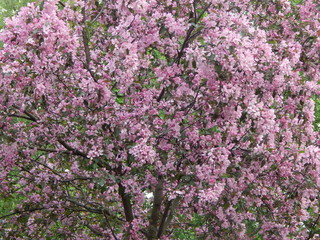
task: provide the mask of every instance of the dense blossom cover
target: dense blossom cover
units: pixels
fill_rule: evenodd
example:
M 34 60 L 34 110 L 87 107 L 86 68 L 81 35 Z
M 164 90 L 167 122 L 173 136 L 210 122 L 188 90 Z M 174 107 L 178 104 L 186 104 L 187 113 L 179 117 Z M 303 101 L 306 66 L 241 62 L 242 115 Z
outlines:
M 0 231 L 5 239 L 175 239 L 184 231 L 200 239 L 310 239 L 316 236 L 319 219 L 320 156 L 318 134 L 313 130 L 314 104 L 312 98 L 318 93 L 320 38 L 319 8 L 317 0 L 296 1 L 276 0 L 251 1 L 195 0 L 132 0 L 100 1 L 86 0 L 68 1 L 46 0 L 23 7 L 16 17 L 6 20 L 6 28 L 0 34 L 0 39 L 4 44 L 0 52 L 0 188 L 0 197 L 20 201 L 1 217 Z

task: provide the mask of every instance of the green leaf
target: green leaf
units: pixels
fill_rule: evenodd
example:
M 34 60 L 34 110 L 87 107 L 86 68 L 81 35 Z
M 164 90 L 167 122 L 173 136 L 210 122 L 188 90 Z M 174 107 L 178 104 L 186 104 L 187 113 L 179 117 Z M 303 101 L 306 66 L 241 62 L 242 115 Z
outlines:
M 278 43 L 278 41 L 276 40 L 270 40 L 268 41 L 266 42 L 273 45 Z
M 29 218 L 29 216 L 27 215 L 23 215 L 19 217 L 18 216 L 17 221 L 22 224 L 26 224 L 28 222 Z
M 163 109 L 160 109 L 158 115 L 160 118 L 164 120 L 166 117 L 166 115 Z
M 197 68 L 197 64 L 196 61 L 193 60 L 192 62 L 192 66 L 193 68 Z
M 124 97 L 117 97 L 116 100 L 117 103 L 120 104 L 124 104 L 124 101 L 125 103 Z
M 45 1 L 44 0 L 40 2 L 42 3 L 39 4 L 39 7 L 40 11 L 43 11 L 44 7 L 44 3 Z

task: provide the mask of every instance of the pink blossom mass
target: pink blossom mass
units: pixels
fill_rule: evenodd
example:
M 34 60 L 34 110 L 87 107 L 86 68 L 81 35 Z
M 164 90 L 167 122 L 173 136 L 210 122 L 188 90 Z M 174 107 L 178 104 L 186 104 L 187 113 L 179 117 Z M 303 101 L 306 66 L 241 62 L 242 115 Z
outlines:
M 3 46 L 0 51 L 0 198 L 15 202 L 0 217 L 0 239 L 73 239 L 77 240 L 104 239 L 120 240 L 163 239 L 245 239 L 316 239 L 320 225 L 320 161 L 319 134 L 314 130 L 315 110 L 314 98 L 319 94 L 320 24 L 320 6 L 318 0 L 250 0 L 101 0 L 40 0 L 21 9 L 16 16 L 6 20 L 6 27 L 0 33 Z

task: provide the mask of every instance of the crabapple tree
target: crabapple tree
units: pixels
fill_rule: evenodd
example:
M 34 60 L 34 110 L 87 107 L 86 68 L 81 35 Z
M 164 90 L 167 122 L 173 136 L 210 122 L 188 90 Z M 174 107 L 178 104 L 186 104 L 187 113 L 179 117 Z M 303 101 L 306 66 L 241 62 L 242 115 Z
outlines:
M 1 220 L 0 232 L 5 239 L 176 239 L 184 230 L 199 239 L 310 239 L 318 234 L 320 170 L 319 136 L 314 130 L 314 99 L 319 90 L 317 83 L 319 79 L 320 26 L 318 1 L 254 0 L 101 0 L 44 0 L 24 6 L 15 17 L 6 20 L 6 27 L 0 34 L 3 46 L 0 52 L 0 198 L 19 200 L 19 204 L 14 205 L 0 216 Z
M 32 2 L 32 0 L 0 0 L 0 28 L 2 28 L 5 26 L 4 21 L 5 18 L 11 16 L 18 11 L 21 7 L 27 5 L 28 2 Z

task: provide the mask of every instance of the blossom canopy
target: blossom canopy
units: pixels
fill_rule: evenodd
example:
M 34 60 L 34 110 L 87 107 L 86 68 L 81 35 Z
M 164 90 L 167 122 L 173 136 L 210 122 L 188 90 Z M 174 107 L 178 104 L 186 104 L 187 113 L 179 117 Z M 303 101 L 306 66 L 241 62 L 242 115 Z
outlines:
M 317 234 L 319 215 L 320 154 L 318 133 L 314 131 L 314 99 L 319 92 L 320 19 L 318 1 L 254 0 L 125 0 L 107 1 L 84 0 L 70 1 L 45 0 L 23 7 L 17 15 L 6 21 L 6 27 L 0 34 L 3 45 L 0 51 L 0 197 L 15 204 L 1 213 L 0 236 L 6 239 L 182 239 L 185 233 L 196 239 L 310 239 Z

